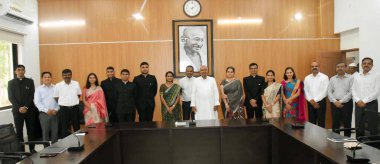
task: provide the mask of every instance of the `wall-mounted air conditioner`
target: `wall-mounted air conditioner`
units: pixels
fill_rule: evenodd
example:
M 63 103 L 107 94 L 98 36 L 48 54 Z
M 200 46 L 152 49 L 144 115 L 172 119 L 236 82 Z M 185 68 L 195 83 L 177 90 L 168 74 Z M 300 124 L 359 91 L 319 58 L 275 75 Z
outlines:
M 8 20 L 25 25 L 33 24 L 33 19 L 24 14 L 23 13 L 22 9 L 19 8 L 14 5 L 11 0 L 0 0 L 0 18 Z

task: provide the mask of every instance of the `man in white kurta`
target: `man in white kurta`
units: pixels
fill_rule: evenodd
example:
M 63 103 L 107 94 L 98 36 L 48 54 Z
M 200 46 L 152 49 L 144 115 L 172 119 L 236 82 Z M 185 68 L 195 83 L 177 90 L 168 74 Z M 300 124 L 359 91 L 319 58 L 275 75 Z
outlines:
M 217 106 L 220 105 L 219 102 L 219 95 L 217 85 L 215 79 L 212 77 L 207 76 L 207 74 L 208 70 L 206 66 L 201 66 L 200 71 L 201 76 L 193 80 L 193 86 L 191 98 L 191 106 L 194 113 L 195 111 L 195 120 L 207 120 L 218 119 Z

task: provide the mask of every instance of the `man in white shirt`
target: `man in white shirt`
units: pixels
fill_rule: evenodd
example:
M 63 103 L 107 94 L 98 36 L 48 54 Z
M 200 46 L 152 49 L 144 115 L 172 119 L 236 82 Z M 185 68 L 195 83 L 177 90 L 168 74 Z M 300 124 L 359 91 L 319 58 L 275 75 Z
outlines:
M 43 136 L 43 140 L 46 141 L 50 141 L 53 143 L 58 141 L 58 118 L 57 114 L 59 109 L 59 107 L 56 101 L 53 96 L 54 90 L 54 86 L 51 82 L 51 80 L 52 76 L 50 72 L 43 72 L 41 76 L 42 80 L 42 85 L 36 88 L 36 90 L 34 94 L 34 103 L 38 109 L 40 113 L 39 114 L 39 118 L 42 130 Z
M 79 116 L 80 116 L 78 104 L 79 104 L 79 99 L 81 95 L 81 90 L 78 82 L 71 80 L 72 76 L 72 72 L 70 69 L 66 69 L 62 71 L 62 73 L 63 81 L 57 84 L 56 84 L 54 92 L 54 98 L 58 101 L 58 105 L 60 106 L 59 114 L 59 118 L 61 126 L 61 137 L 63 138 L 69 135 L 69 131 L 71 131 L 71 126 L 73 126 L 74 131 L 78 131 L 80 129 Z
M 358 73 L 357 64 L 355 63 L 350 63 L 348 66 L 348 68 L 346 72 L 348 75 L 349 73 L 351 77 L 354 78 L 354 76 L 355 76 L 360 73 Z M 355 102 L 353 102 L 353 109 L 352 116 L 351 127 L 354 128 L 355 128 L 355 104 L 354 106 Z
M 208 72 L 208 70 L 207 66 L 202 65 L 204 66 L 201 66 L 200 71 L 201 76 L 195 79 L 194 79 L 192 91 L 191 102 L 192 111 L 195 112 L 195 120 L 207 120 L 218 119 L 218 116 L 217 109 L 220 104 L 219 101 L 219 97 L 218 88 L 215 79 L 212 77 L 207 76 Z
M 365 135 L 365 121 L 367 120 L 368 126 L 369 132 L 370 130 L 371 135 L 377 135 L 378 131 L 378 103 L 377 99 L 379 92 L 379 82 L 380 84 L 379 76 L 372 71 L 373 63 L 373 59 L 367 57 L 362 60 L 362 66 L 363 72 L 355 76 L 352 89 L 352 95 L 355 102 L 355 111 L 356 137 L 359 137 Z
M 304 81 L 305 87 L 304 87 L 306 99 L 307 99 L 308 108 L 309 122 L 310 122 L 317 125 L 321 127 L 325 127 L 326 104 L 326 99 L 329 82 L 329 80 L 328 76 L 320 72 L 320 68 L 318 63 L 314 61 L 311 65 L 311 69 L 312 73 L 310 75 L 306 76 Z
M 190 115 L 191 117 L 191 119 L 195 119 L 194 117 L 194 113 L 192 112 L 190 104 L 191 104 L 191 97 L 193 81 L 194 81 L 195 77 L 193 77 L 194 70 L 193 66 L 190 65 L 186 67 L 186 76 L 179 80 L 179 84 L 182 90 L 181 91 L 182 106 L 183 114 L 183 120 L 190 120 Z
M 348 66 L 348 73 L 353 76 L 357 75 L 358 73 L 357 64 L 353 63 L 350 63 Z

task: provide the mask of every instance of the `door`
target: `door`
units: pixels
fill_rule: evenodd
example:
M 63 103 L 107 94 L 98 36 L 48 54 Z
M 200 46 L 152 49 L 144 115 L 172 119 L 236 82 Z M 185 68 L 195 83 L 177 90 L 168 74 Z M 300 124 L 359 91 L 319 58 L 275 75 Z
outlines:
M 336 65 L 337 63 L 342 61 L 345 62 L 345 54 L 340 52 L 324 52 L 317 55 L 317 61 L 320 65 L 320 72 L 324 73 L 325 74 L 330 78 L 335 75 L 336 75 Z M 332 127 L 332 121 L 331 108 L 331 104 L 329 100 L 327 100 L 326 115 L 326 124 L 325 124 L 327 129 L 331 129 Z

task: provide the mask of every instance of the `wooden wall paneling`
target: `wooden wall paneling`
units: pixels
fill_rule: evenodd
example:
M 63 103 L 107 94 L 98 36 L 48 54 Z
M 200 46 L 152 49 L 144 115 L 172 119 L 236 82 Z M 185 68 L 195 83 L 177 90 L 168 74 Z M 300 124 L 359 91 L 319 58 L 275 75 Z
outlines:
M 321 30 L 321 37 L 331 38 L 335 37 L 339 37 L 339 34 L 334 34 L 334 1 L 332 0 L 320 0 L 320 20 L 321 26 L 320 24 Z
M 159 85 L 165 82 L 164 73 L 172 69 L 173 65 L 172 30 L 172 19 L 190 19 L 183 14 L 182 7 L 185 0 L 149 0 L 142 13 L 145 17 L 145 21 L 135 21 L 130 16 L 139 10 L 143 0 L 85 0 L 81 1 L 61 0 L 39 0 L 39 16 L 40 22 L 61 19 L 76 19 L 81 18 L 86 19 L 87 25 L 83 27 L 57 28 L 40 28 L 40 53 L 41 71 L 51 71 L 53 75 L 53 82 L 61 81 L 61 70 L 70 67 L 73 71 L 73 79 L 79 81 L 82 87 L 89 72 L 95 72 L 100 80 L 105 79 L 105 68 L 110 65 L 115 66 L 117 78 L 122 68 L 128 68 L 131 72 L 131 81 L 139 72 L 139 62 L 146 61 L 150 63 L 150 73 L 157 76 Z M 276 80 L 281 81 L 285 67 L 290 66 L 294 67 L 299 79 L 303 79 L 310 71 L 310 63 L 316 60 L 316 55 L 322 52 L 331 52 L 339 50 L 339 37 L 333 34 L 333 25 L 331 21 L 333 11 L 332 0 L 307 1 L 303 0 L 286 0 L 282 1 L 272 0 L 238 0 L 234 1 L 206 0 L 201 2 L 203 8 L 201 14 L 194 19 L 214 19 L 214 61 L 215 77 L 218 84 L 225 76 L 225 68 L 233 65 L 236 69 L 236 76 L 241 79 L 249 74 L 248 65 L 252 62 L 259 63 L 259 74 L 263 76 L 268 69 L 273 69 L 276 73 Z M 262 18 L 264 23 L 257 25 L 217 25 L 217 19 L 233 19 L 238 17 L 247 18 Z M 154 120 L 161 120 L 159 96 L 156 96 L 156 105 Z M 294 14 L 299 11 L 303 13 L 305 19 L 299 22 L 292 20 Z M 319 40 L 320 37 L 333 37 L 338 39 L 327 39 Z M 320 8 L 321 4 L 328 4 L 324 7 Z M 61 44 L 63 43 L 76 43 L 74 44 Z
M 142 13 L 145 17 L 145 21 L 135 21 L 131 15 L 139 10 L 143 0 L 84 0 L 80 1 L 64 0 L 41 0 L 39 3 L 39 16 L 40 22 L 65 19 L 85 19 L 87 23 L 85 27 L 67 28 L 63 30 L 58 28 L 40 28 L 40 44 L 53 43 L 93 42 L 132 40 L 152 40 L 171 39 L 171 20 L 176 19 L 190 19 L 182 12 L 182 7 L 185 0 L 167 0 L 165 1 L 153 0 L 148 1 Z M 196 19 L 214 19 L 216 24 L 216 19 L 236 19 L 237 17 L 248 18 L 263 18 L 263 23 L 259 25 L 246 26 L 232 25 L 221 25 L 215 26 L 215 38 L 314 38 L 319 36 L 318 29 L 320 25 L 318 16 L 320 1 L 290 0 L 279 1 L 275 0 L 240 0 L 232 1 L 208 0 L 201 2 L 203 9 L 201 13 Z M 324 14 L 327 21 L 331 22 L 330 17 L 333 13 L 331 5 L 332 0 L 323 0 L 324 4 L 328 4 L 321 14 Z M 305 18 L 299 22 L 293 20 L 293 17 L 296 12 L 302 12 Z M 331 23 L 330 23 L 327 29 L 331 29 Z

